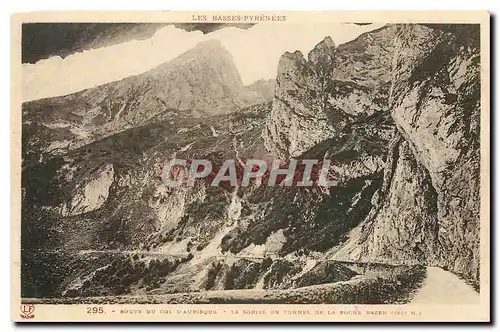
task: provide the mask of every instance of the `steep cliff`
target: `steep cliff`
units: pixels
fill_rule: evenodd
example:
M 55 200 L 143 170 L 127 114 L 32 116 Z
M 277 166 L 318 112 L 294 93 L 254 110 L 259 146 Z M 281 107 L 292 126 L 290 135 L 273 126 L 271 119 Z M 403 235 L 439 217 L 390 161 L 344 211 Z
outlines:
M 231 55 L 216 39 L 201 43 L 172 60 L 142 74 L 65 96 L 32 101 L 23 104 L 23 125 L 28 136 L 24 136 L 27 150 L 39 151 L 43 154 L 62 153 L 96 141 L 104 137 L 153 121 L 160 115 L 167 117 L 176 117 L 179 113 L 196 117 L 232 112 L 252 105 L 270 101 L 273 88 L 271 84 L 263 85 L 258 89 L 251 89 L 243 86 L 238 72 Z M 39 155 L 33 157 L 38 160 Z
M 363 35 L 354 41 L 336 48 L 328 38 L 316 46 L 306 61 L 300 53 L 284 54 L 280 62 L 273 109 L 268 119 L 264 136 L 267 147 L 277 155 L 285 157 L 299 155 L 319 142 L 344 137 L 351 129 L 352 123 L 370 124 L 374 114 L 390 114 L 396 129 L 388 138 L 392 143 L 381 147 L 384 151 L 383 182 L 372 198 L 373 207 L 359 227 L 350 233 L 350 239 L 344 244 L 331 250 L 332 257 L 339 259 L 425 264 L 442 266 L 471 279 L 479 280 L 479 141 L 480 85 L 478 27 L 468 29 L 427 25 L 392 25 Z

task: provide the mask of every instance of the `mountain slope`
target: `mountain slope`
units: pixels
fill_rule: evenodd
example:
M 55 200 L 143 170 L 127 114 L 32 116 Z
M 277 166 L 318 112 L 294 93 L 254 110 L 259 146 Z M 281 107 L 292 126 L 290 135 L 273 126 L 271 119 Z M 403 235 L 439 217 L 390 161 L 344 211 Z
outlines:
M 178 113 L 187 113 L 193 116 L 227 113 L 270 100 L 269 92 L 260 93 L 244 88 L 231 56 L 216 39 L 199 44 L 176 58 L 145 73 L 65 96 L 45 99 L 23 103 L 23 122 L 27 136 L 26 144 L 30 150 L 35 150 L 47 153 L 60 153 L 80 147 L 112 134 L 146 123 L 159 114 L 174 116 Z
M 351 232 L 350 239 L 345 245 L 332 249 L 332 258 L 339 259 L 428 264 L 441 266 L 474 280 L 479 279 L 479 124 L 480 106 L 479 46 L 472 34 L 464 34 L 463 26 L 451 27 L 412 25 L 391 25 L 362 35 L 352 42 L 337 47 L 327 38 L 311 51 L 307 60 L 298 52 L 284 54 L 278 70 L 275 100 L 264 134 L 265 145 L 276 155 L 286 157 L 299 155 L 319 143 L 334 138 L 338 139 L 349 134 L 353 123 L 370 123 L 375 114 L 391 114 L 394 132 L 387 136 L 386 146 L 376 145 L 383 150 L 383 182 L 371 198 L 372 208 L 359 227 Z M 362 155 L 355 158 L 362 164 L 366 159 Z M 357 177 L 353 171 L 350 176 Z
M 480 299 L 479 294 L 470 286 L 465 283 L 455 275 L 450 272 L 434 267 L 429 267 L 427 270 L 426 277 L 423 282 L 423 286 L 413 295 L 410 303 L 413 304 L 468 304 L 479 303 Z

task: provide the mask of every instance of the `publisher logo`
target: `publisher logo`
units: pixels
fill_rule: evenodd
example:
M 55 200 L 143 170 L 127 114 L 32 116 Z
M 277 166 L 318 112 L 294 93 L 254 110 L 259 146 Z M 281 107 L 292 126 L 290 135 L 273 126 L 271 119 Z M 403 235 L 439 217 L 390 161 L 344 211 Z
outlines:
M 22 304 L 20 308 L 21 310 L 21 315 L 20 313 L 21 318 L 28 319 L 34 318 L 34 314 L 33 314 L 35 310 L 35 306 L 32 304 Z

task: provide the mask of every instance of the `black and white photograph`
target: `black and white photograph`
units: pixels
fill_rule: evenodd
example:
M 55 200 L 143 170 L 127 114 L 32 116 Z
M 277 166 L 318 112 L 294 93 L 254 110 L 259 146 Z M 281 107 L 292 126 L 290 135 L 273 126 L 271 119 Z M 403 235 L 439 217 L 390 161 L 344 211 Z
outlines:
M 29 317 L 38 305 L 176 304 L 315 305 L 482 305 L 483 282 L 481 240 L 484 204 L 484 163 L 490 163 L 482 145 L 485 106 L 483 97 L 481 23 L 399 23 L 376 21 L 297 22 L 281 13 L 244 14 L 194 15 L 184 22 L 22 22 L 20 36 L 20 142 L 20 295 L 24 316 Z

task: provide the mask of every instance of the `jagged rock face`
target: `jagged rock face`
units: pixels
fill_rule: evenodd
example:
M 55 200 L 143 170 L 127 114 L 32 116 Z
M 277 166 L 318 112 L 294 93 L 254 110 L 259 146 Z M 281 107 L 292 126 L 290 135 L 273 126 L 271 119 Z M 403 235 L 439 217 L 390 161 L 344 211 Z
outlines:
M 323 91 L 318 91 L 320 84 L 318 75 L 309 68 L 309 64 L 299 51 L 292 53 L 286 53 L 281 59 L 278 67 L 277 82 L 271 115 L 268 120 L 264 136 L 267 148 L 280 156 L 297 156 L 304 152 L 310 147 L 332 135 L 336 127 L 328 121 L 326 113 L 322 110 L 323 102 L 317 98 Z
M 251 84 L 246 87 L 248 90 L 256 92 L 257 94 L 262 96 L 265 100 L 271 101 L 272 100 L 274 96 L 274 92 L 276 83 L 275 79 L 271 79 L 265 80 L 261 79 Z
M 341 137 L 320 142 L 301 155 L 299 159 L 331 159 L 330 168 L 338 180 L 338 185 L 330 188 L 308 187 L 269 187 L 261 186 L 242 194 L 245 204 L 244 214 L 248 220 L 231 231 L 222 239 L 221 248 L 225 251 L 237 254 L 245 253 L 245 248 L 262 245 L 276 232 L 282 231 L 284 236 L 283 246 L 276 252 L 283 255 L 292 254 L 309 254 L 322 256 L 324 252 L 342 243 L 346 234 L 361 222 L 372 208 L 371 198 L 381 185 L 385 162 L 385 149 L 394 135 L 394 124 L 388 114 L 378 114 L 365 123 L 353 123 Z
M 284 54 L 279 63 L 273 109 L 268 120 L 264 136 L 267 148 L 282 157 L 299 155 L 317 143 L 330 137 L 339 136 L 347 125 L 378 112 L 387 110 L 387 101 L 390 85 L 393 48 L 397 27 L 392 26 L 359 36 L 355 41 L 336 47 L 328 36 L 310 52 L 307 61 L 299 51 Z
M 334 251 L 333 257 L 341 259 L 377 260 L 388 262 L 411 262 L 442 266 L 475 280 L 479 277 L 479 139 L 480 93 L 479 49 L 477 35 L 464 35 L 464 29 L 448 27 L 444 31 L 440 26 L 395 25 L 362 35 L 356 40 L 336 48 L 326 39 L 310 53 L 307 62 L 298 52 L 284 55 L 279 66 L 275 98 L 264 135 L 267 147 L 276 155 L 284 157 L 301 155 L 308 148 L 328 139 L 343 137 L 351 128 L 353 123 L 371 123 L 373 114 L 390 114 L 397 128 L 397 135 L 386 137 L 393 142 L 384 147 L 384 180 L 372 198 L 372 209 L 357 229 L 353 230 L 348 241 Z M 352 165 L 342 172 L 353 178 L 360 175 Z M 366 156 L 360 155 L 356 160 L 366 162 Z M 337 121 L 330 121 L 333 114 Z

